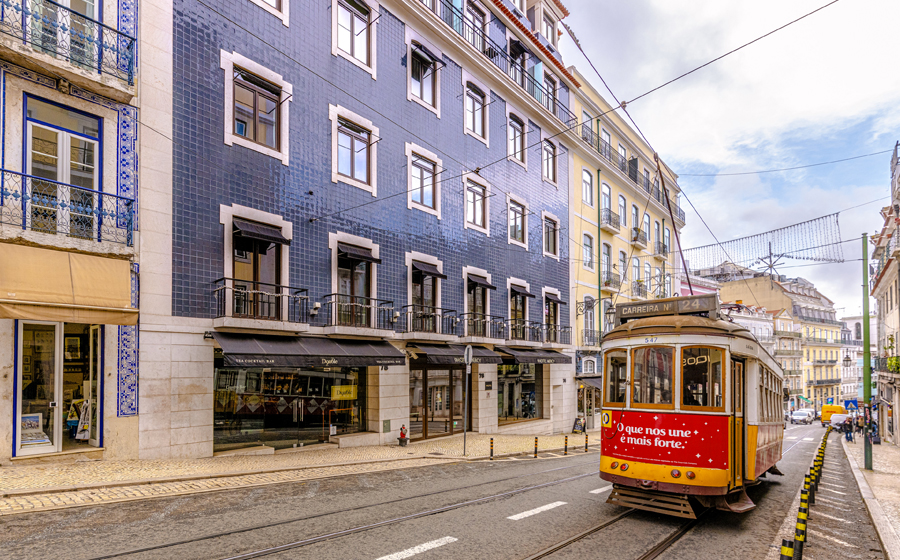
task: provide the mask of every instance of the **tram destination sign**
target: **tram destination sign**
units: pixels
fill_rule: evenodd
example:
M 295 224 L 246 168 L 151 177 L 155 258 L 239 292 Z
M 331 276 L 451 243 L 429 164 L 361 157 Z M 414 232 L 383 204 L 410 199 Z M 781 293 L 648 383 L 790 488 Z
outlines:
M 616 305 L 616 324 L 621 324 L 632 319 L 660 316 L 707 313 L 714 318 L 719 309 L 718 298 L 716 294 L 703 295 L 643 301 L 638 303 L 628 303 Z

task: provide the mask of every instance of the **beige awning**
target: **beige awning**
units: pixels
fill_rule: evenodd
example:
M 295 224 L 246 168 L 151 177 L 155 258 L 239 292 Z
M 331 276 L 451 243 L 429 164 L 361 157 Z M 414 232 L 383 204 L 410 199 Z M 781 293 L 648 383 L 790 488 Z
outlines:
M 138 310 L 131 306 L 131 274 L 129 261 L 14 244 L 0 243 L 0 318 L 4 318 L 100 324 L 137 325 Z

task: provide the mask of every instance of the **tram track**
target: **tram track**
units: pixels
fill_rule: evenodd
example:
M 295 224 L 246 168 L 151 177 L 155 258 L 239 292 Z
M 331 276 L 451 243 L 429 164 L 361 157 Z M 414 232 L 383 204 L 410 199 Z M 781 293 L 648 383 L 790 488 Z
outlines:
M 193 538 L 176 541 L 94 557 L 90 560 L 108 560 L 188 545 L 210 540 L 256 531 L 358 511 L 401 503 L 407 501 L 424 498 L 481 487 L 563 470 L 595 465 L 594 459 L 565 466 L 494 480 L 406 497 L 350 508 L 294 518 L 198 536 Z M 339 537 L 426 516 L 433 515 L 471 505 L 592 476 L 597 476 L 596 471 L 530 486 L 445 506 L 350 529 L 265 549 L 228 558 L 222 560 L 234 560 L 267 556 L 283 550 L 288 550 Z

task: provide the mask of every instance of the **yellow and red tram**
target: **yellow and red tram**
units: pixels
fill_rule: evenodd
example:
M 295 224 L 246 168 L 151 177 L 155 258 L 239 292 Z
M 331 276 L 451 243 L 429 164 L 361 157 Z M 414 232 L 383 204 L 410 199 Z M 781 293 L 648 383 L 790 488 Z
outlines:
M 745 492 L 746 486 L 758 483 L 766 473 L 780 474 L 775 465 L 782 455 L 783 424 L 782 399 L 783 370 L 747 329 L 721 317 L 716 294 L 616 305 L 616 326 L 602 338 L 604 383 L 600 477 L 614 484 L 609 503 L 686 517 L 694 517 L 694 503 L 739 513 L 755 507 Z

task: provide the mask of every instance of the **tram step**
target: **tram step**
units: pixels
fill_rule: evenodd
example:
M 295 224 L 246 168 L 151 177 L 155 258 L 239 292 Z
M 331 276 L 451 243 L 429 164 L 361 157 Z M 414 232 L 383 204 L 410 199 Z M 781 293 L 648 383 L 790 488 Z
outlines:
M 696 515 L 686 495 L 667 494 L 614 486 L 613 490 L 606 501 L 616 505 L 691 519 L 695 519 Z

